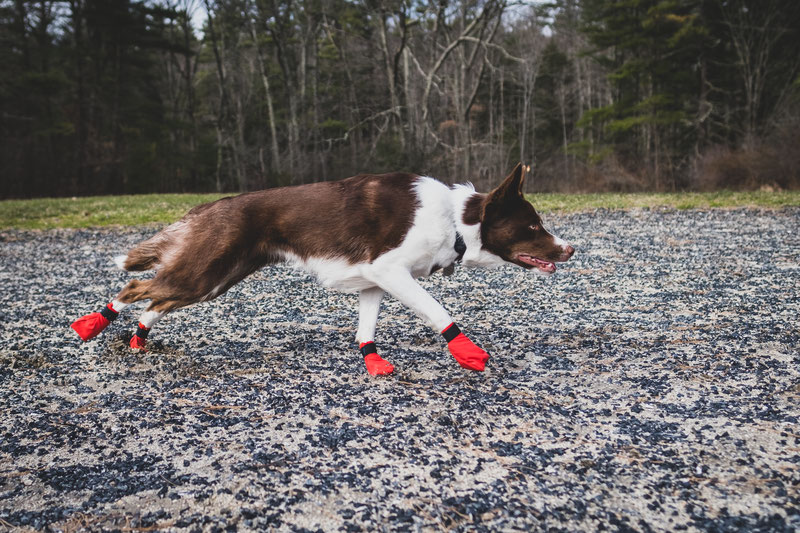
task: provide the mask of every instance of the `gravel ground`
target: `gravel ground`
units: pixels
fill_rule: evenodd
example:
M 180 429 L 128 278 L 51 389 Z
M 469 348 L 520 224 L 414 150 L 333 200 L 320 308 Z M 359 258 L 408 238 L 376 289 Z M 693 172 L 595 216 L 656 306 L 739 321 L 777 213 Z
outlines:
M 150 354 L 133 354 L 126 347 L 142 305 L 129 309 L 97 339 L 83 344 L 68 327 L 73 319 L 100 308 L 129 278 L 109 261 L 155 229 L 84 231 L 4 232 L 0 243 L 0 528 L 209 531 L 229 529 L 330 530 L 437 530 L 798 531 L 800 523 L 800 208 L 775 211 L 748 210 L 596 212 L 548 217 L 556 232 L 576 244 L 577 255 L 546 280 L 513 268 L 490 271 L 458 269 L 451 279 L 437 275 L 423 283 L 451 312 L 464 331 L 493 355 L 485 373 L 463 371 L 447 353 L 445 343 L 396 302 L 386 300 L 379 324 L 378 348 L 398 369 L 390 378 L 370 378 L 354 343 L 357 297 L 324 290 L 304 274 L 281 266 L 264 269 L 217 300 L 173 313 L 153 329 Z

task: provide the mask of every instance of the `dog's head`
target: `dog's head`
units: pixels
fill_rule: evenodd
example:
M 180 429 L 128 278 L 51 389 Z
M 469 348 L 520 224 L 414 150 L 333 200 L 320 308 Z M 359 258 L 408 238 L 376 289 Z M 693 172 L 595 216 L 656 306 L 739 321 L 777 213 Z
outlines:
M 531 204 L 524 198 L 522 190 L 526 169 L 522 164 L 518 164 L 511 173 L 501 184 L 484 198 L 480 210 L 481 236 L 483 248 L 506 261 L 546 275 L 552 274 L 556 269 L 555 263 L 567 261 L 574 253 L 574 248 L 564 241 L 548 232 L 543 226 L 541 218 Z

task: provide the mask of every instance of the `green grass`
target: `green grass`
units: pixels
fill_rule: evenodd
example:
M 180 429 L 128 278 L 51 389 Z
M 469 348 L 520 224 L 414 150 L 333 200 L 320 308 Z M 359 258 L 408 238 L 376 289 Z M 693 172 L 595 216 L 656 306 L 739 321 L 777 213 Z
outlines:
M 105 196 L 73 198 L 46 198 L 26 200 L 0 200 L 0 229 L 14 228 L 25 229 L 77 228 L 123 225 L 127 226 L 154 223 L 169 223 L 181 218 L 192 206 L 215 200 L 226 195 L 220 194 L 153 194 L 149 195 Z
M 751 207 L 774 208 L 793 206 L 800 206 L 800 191 L 767 192 L 763 191 L 740 192 L 734 191 L 719 191 L 708 193 L 608 193 L 586 194 L 543 194 L 527 195 L 539 212 L 573 212 L 600 208 L 611 209 L 654 208 L 663 207 L 679 209 L 697 209 Z
M 47 198 L 27 200 L 0 200 L 0 229 L 14 228 L 19 229 L 79 228 L 118 225 L 166 224 L 177 220 L 193 206 L 220 198 L 223 194 L 155 194 L 149 195 L 110 196 L 75 198 Z M 616 209 L 668 207 L 679 209 L 751 207 L 777 208 L 787 206 L 800 206 L 800 191 L 768 192 L 761 191 L 751 192 L 720 191 L 712 193 L 643 193 L 621 194 L 612 193 L 590 194 L 536 194 L 528 197 L 541 212 L 574 212 L 599 208 Z

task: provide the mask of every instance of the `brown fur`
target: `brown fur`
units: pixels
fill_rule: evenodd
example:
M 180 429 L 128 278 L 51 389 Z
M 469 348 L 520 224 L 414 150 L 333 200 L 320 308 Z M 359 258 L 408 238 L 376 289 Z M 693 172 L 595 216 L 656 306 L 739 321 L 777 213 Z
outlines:
M 312 256 L 345 259 L 353 263 L 373 260 L 383 253 L 399 245 L 412 223 L 416 205 L 413 183 L 418 177 L 412 174 L 395 173 L 380 175 L 361 175 L 335 182 L 327 182 L 248 193 L 195 207 L 180 220 L 131 250 L 124 266 L 128 270 L 144 270 L 159 266 L 155 277 L 149 281 L 132 280 L 116 298 L 125 303 L 150 299 L 149 310 L 165 312 L 218 296 L 256 270 L 279 259 L 285 251 L 305 259 Z
M 466 203 L 462 218 L 463 223 L 467 225 L 472 225 L 480 223 L 483 212 L 483 204 L 486 198 L 487 194 L 476 193 L 469 198 Z
M 566 251 L 555 243 L 555 237 L 544 229 L 541 218 L 531 204 L 525 199 L 522 191 L 525 174 L 525 167 L 519 163 L 508 177 L 495 189 L 489 194 L 476 194 L 468 199 L 462 218 L 466 225 L 481 223 L 481 234 L 482 248 L 508 261 L 530 269 L 532 266 L 517 259 L 518 254 L 526 254 L 542 260 L 555 262 L 568 260 L 574 251 Z

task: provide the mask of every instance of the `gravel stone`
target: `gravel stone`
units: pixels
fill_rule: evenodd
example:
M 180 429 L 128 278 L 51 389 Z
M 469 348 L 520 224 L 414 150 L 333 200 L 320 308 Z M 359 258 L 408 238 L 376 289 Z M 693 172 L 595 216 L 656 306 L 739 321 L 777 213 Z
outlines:
M 384 300 L 377 340 L 380 353 L 396 366 L 395 375 L 377 379 L 367 375 L 355 342 L 357 296 L 325 290 L 304 273 L 282 266 L 262 269 L 217 300 L 174 312 L 153 328 L 150 353 L 133 353 L 126 347 L 143 304 L 132 305 L 99 338 L 83 344 L 69 328 L 71 321 L 104 305 L 132 276 L 116 269 L 110 259 L 155 232 L 157 228 L 0 232 L 0 527 L 22 529 L 219 531 L 238 529 L 297 531 L 455 530 L 650 531 L 798 531 L 800 522 L 800 208 L 781 209 L 596 211 L 548 217 L 554 231 L 577 246 L 576 256 L 548 279 L 512 267 L 489 271 L 457 269 L 452 277 L 433 276 L 422 284 L 449 309 L 466 334 L 493 354 L 485 373 L 466 372 L 449 356 L 444 341 L 393 299 Z

